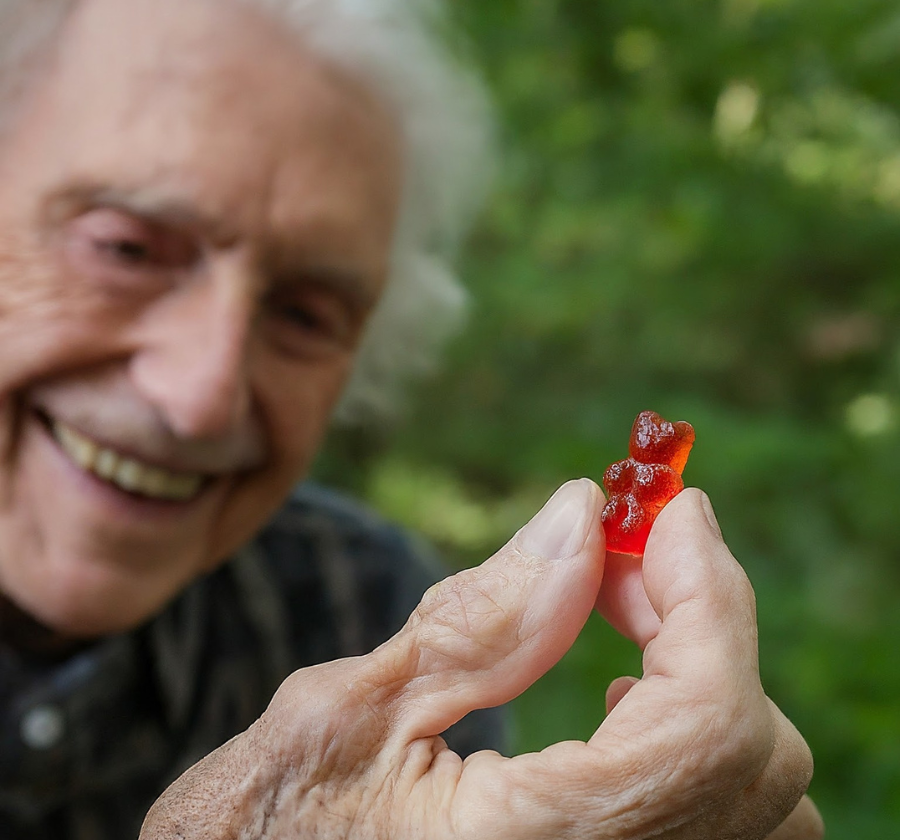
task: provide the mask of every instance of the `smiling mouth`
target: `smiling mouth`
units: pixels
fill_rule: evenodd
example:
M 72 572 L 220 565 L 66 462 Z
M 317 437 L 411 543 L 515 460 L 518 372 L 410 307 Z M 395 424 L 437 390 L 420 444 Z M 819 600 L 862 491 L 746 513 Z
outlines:
M 101 480 L 127 492 L 155 500 L 174 502 L 186 502 L 196 497 L 204 486 L 207 476 L 192 472 L 174 472 L 147 464 L 102 446 L 59 420 L 47 418 L 50 431 L 62 450 L 77 466 Z

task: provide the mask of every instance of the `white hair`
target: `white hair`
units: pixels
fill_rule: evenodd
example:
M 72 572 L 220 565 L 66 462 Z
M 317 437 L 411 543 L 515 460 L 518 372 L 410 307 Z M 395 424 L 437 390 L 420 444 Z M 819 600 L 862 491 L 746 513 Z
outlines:
M 391 275 L 386 290 L 368 325 L 351 378 L 335 416 L 344 423 L 391 414 L 407 379 L 433 369 L 439 350 L 461 323 L 467 297 L 451 266 L 457 249 L 484 197 L 491 169 L 491 122 L 487 98 L 478 80 L 455 53 L 438 0 L 240 0 L 290 25 L 314 52 L 364 81 L 391 110 L 398 121 L 406 153 L 404 191 L 392 255 Z M 11 110 L 9 104 L 25 89 L 31 74 L 78 0 L 0 0 L 0 131 Z

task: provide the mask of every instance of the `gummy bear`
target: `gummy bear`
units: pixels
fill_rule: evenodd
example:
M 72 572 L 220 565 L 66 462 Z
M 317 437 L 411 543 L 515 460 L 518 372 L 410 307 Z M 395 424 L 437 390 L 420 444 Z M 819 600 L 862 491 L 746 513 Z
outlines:
M 683 489 L 682 472 L 695 439 L 695 431 L 689 423 L 680 421 L 673 424 L 652 411 L 643 411 L 637 417 L 634 423 L 629 444 L 629 458 L 614 463 L 605 470 L 603 481 L 610 497 L 601 514 L 608 550 L 622 554 L 642 555 L 654 520 L 663 507 Z

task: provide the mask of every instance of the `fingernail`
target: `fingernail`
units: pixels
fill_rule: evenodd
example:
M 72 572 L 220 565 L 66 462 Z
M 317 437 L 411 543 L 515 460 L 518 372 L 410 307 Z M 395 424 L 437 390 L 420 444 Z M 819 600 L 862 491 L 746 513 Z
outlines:
M 700 494 L 701 507 L 710 526 L 716 535 L 720 538 L 723 536 L 715 514 L 713 507 L 709 498 L 702 490 Z
M 583 546 L 587 538 L 588 527 L 593 518 L 591 504 L 593 493 L 590 480 L 581 479 L 563 484 L 544 506 L 520 531 L 518 537 L 519 546 L 524 552 L 552 559 L 562 559 L 577 553 Z

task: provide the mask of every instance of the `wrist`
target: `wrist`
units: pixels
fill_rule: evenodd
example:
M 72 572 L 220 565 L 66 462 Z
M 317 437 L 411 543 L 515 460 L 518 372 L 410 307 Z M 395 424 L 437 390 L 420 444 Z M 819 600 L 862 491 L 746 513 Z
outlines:
M 142 826 L 140 840 L 201 840 L 253 838 L 265 840 L 271 836 L 269 830 L 279 793 L 275 763 L 268 760 L 256 725 L 235 737 L 183 773 L 160 797 L 151 808 Z

